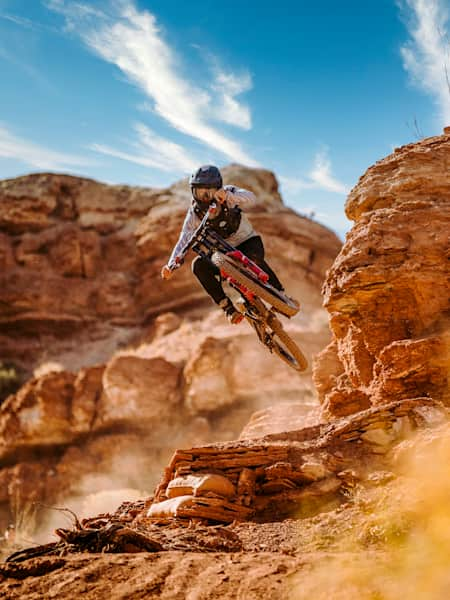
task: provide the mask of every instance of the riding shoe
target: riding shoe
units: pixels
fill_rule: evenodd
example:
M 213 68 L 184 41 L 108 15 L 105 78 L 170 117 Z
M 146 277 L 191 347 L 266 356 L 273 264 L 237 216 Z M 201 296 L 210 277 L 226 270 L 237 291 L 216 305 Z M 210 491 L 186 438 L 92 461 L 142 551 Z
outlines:
M 219 305 L 225 313 L 229 322 L 232 324 L 239 324 L 244 318 L 242 314 L 236 310 L 233 304 L 230 299 L 226 298 L 219 303 Z

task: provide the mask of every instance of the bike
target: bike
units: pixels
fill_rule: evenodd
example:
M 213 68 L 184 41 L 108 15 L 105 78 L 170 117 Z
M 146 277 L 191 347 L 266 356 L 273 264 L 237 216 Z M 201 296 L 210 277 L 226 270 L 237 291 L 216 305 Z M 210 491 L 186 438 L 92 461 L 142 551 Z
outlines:
M 214 215 L 217 205 L 212 203 L 199 225 L 181 251 L 173 270 L 181 267 L 187 252 L 191 249 L 200 256 L 209 260 L 219 269 L 222 279 L 228 282 L 240 295 L 240 301 L 235 303 L 236 307 L 255 330 L 260 342 L 277 355 L 291 367 L 298 371 L 304 371 L 308 365 L 306 358 L 296 344 L 284 330 L 282 325 L 275 312 L 279 313 L 289 318 L 297 314 L 300 308 L 296 301 L 274 287 L 268 282 L 270 276 L 240 251 L 229 244 L 217 233 L 208 227 L 208 219 Z

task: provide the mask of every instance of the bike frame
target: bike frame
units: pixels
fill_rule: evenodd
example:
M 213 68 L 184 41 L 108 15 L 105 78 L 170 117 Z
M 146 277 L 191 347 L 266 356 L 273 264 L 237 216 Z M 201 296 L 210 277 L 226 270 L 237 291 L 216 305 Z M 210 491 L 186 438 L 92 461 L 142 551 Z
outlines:
M 213 203 L 203 218 L 201 222 L 186 245 L 185 245 L 180 254 L 181 259 L 177 264 L 181 266 L 185 256 L 190 248 L 201 257 L 210 260 L 214 251 L 219 251 L 232 258 L 238 261 L 255 275 L 262 283 L 267 283 L 269 279 L 269 275 L 240 251 L 228 243 L 218 234 L 213 230 L 208 229 L 207 222 L 217 204 Z M 232 285 L 250 302 L 254 302 L 255 295 L 244 286 L 235 280 L 223 269 L 221 269 L 221 277 Z
M 245 317 L 255 330 L 259 339 L 270 351 L 275 353 L 296 370 L 306 370 L 307 362 L 301 351 L 286 334 L 274 313 L 275 308 L 268 308 L 258 294 L 253 292 L 226 272 L 226 268 L 220 267 L 220 276 L 240 293 L 244 301 L 245 310 L 241 310 Z M 208 228 L 207 223 L 210 217 L 214 216 L 215 203 L 212 203 L 199 225 L 181 251 L 171 270 L 179 268 L 183 263 L 187 253 L 191 249 L 199 256 L 210 261 L 214 266 L 213 253 L 218 252 L 229 257 L 243 266 L 247 280 L 259 280 L 261 285 L 270 287 L 268 274 L 241 252 L 232 246 L 213 230 Z

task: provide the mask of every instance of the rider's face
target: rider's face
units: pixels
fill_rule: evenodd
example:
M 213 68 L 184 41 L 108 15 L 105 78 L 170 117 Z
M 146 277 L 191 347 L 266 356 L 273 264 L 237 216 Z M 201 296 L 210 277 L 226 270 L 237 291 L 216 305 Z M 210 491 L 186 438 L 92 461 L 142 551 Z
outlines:
M 214 195 L 217 190 L 213 188 L 207 188 L 197 187 L 193 189 L 193 192 L 195 199 L 203 203 L 210 203 L 214 197 Z

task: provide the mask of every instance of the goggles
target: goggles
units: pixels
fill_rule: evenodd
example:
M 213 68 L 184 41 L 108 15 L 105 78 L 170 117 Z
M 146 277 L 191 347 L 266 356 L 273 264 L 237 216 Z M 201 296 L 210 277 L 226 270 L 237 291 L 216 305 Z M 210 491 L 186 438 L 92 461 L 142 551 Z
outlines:
M 213 200 L 215 192 L 216 192 L 216 188 L 196 187 L 192 187 L 192 194 L 195 200 L 205 203 L 209 203 Z

